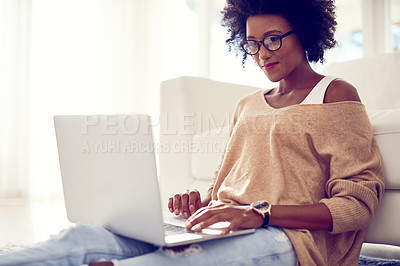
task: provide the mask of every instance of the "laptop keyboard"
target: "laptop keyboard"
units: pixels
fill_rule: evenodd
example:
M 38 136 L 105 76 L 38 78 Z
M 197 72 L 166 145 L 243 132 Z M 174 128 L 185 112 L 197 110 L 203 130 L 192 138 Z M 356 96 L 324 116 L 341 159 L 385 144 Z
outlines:
M 190 233 L 191 232 L 184 227 L 171 224 L 168 224 L 164 223 L 164 227 L 165 233 L 166 236 L 182 234 Z

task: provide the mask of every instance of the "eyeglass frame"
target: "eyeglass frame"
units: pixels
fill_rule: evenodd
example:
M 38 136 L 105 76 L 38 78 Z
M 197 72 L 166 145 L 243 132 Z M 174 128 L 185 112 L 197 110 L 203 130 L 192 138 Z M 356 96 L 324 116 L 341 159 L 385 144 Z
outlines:
M 244 46 L 246 43 L 244 42 L 241 46 L 245 53 L 249 55 L 255 55 L 259 53 L 261 46 L 258 44 L 262 44 L 267 50 L 271 51 L 275 51 L 279 50 L 282 46 L 282 39 L 296 32 L 293 29 L 281 35 L 272 34 L 265 36 L 261 41 L 251 40 L 246 40 L 246 42 L 250 41 L 256 43 L 258 48 L 256 53 L 248 53 L 244 47 Z M 276 49 L 271 49 L 267 47 L 268 46 L 264 44 L 265 39 L 272 36 L 277 37 L 279 40 L 280 44 L 278 48 Z

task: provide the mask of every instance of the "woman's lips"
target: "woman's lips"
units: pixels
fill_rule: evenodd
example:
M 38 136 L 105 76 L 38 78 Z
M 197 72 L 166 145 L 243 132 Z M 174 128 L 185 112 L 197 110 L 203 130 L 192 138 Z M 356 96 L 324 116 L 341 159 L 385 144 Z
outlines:
M 263 66 L 263 68 L 267 71 L 271 70 L 279 63 L 277 62 L 272 62 L 274 63 L 269 63 Z

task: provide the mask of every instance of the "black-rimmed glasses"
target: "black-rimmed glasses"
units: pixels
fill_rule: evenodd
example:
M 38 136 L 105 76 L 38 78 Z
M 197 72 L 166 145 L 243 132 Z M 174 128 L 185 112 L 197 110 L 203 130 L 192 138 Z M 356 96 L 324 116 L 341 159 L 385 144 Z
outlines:
M 246 53 L 250 55 L 254 55 L 258 53 L 260 49 L 260 44 L 262 44 L 267 50 L 272 51 L 276 51 L 280 49 L 282 45 L 282 39 L 287 36 L 295 32 L 296 31 L 292 30 L 282 35 L 269 35 L 265 37 L 264 37 L 262 41 L 250 40 L 245 40 L 247 41 L 242 44 L 242 47 Z

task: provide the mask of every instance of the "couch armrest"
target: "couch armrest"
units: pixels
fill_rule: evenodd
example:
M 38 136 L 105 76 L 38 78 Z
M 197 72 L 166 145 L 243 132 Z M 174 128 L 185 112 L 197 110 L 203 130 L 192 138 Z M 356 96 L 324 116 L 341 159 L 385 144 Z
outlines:
M 181 77 L 162 82 L 160 94 L 161 98 L 160 146 L 165 148 L 160 150 L 159 159 L 159 164 L 161 195 L 163 203 L 167 201 L 169 197 L 176 193 L 181 193 L 186 189 L 197 188 L 202 193 L 206 192 L 211 184 L 210 178 L 197 176 L 192 166 L 192 155 L 196 150 L 194 137 L 214 129 L 225 126 L 229 126 L 236 103 L 244 96 L 260 89 L 253 87 L 214 81 L 209 79 L 196 77 Z

